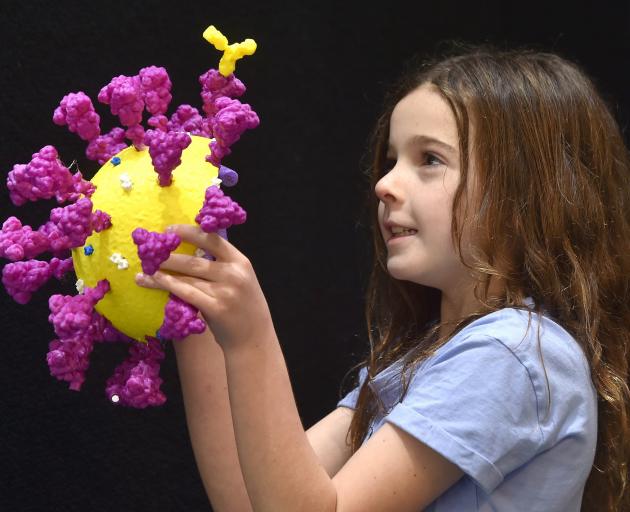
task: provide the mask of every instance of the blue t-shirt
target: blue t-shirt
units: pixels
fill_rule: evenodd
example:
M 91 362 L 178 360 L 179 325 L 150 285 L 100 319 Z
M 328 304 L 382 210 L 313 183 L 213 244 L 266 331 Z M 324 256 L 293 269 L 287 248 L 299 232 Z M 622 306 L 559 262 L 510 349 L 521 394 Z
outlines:
M 386 422 L 392 423 L 430 447 L 458 466 L 464 473 L 463 477 L 424 510 L 431 512 L 461 512 L 476 511 L 579 512 L 585 484 L 594 460 L 597 436 L 597 394 L 592 382 L 588 362 L 576 340 L 564 329 L 546 315 L 539 316 L 533 311 L 528 331 L 528 311 L 505 307 L 472 322 L 412 371 L 407 394 L 401 401 L 400 360 L 384 370 L 368 384 L 380 397 L 385 407 L 374 420 L 367 439 Z M 345 396 L 337 405 L 355 409 L 359 386 Z M 367 371 L 361 368 L 359 387 L 366 378 Z M 526 302 L 530 308 L 534 304 L 529 297 Z M 540 353 L 537 337 L 540 325 Z

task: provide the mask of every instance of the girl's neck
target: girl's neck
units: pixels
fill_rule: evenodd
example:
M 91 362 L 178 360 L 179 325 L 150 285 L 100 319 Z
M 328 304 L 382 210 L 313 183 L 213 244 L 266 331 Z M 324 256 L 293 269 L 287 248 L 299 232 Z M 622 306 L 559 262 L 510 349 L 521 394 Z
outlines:
M 484 309 L 482 303 L 474 296 L 474 284 L 461 287 L 454 293 L 446 293 L 442 290 L 441 299 L 440 320 L 442 325 L 440 326 L 439 335 L 441 337 L 445 335 L 450 336 L 458 323 L 464 318 L 477 313 L 481 313 Z M 493 298 L 500 298 L 505 296 L 505 286 L 502 281 L 498 281 L 497 276 L 491 276 L 490 283 L 487 296 L 489 300 Z

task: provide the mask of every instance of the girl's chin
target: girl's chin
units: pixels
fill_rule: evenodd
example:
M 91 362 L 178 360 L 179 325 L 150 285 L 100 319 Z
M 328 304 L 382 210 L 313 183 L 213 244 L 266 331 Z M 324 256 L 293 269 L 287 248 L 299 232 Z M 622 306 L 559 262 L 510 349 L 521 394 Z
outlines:
M 393 258 L 388 260 L 387 267 L 388 274 L 393 278 L 400 281 L 406 281 L 421 285 L 433 287 L 436 284 L 430 276 L 418 271 L 417 267 L 412 269 L 407 265 L 398 264 Z
M 388 262 L 387 267 L 388 273 L 391 277 L 398 280 L 402 280 L 413 281 L 413 276 L 409 269 L 395 264 L 389 261 Z

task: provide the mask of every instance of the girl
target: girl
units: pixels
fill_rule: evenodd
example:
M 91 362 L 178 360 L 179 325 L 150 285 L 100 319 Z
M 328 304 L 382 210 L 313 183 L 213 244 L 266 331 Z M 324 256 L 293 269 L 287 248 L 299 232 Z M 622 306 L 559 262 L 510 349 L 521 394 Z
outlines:
M 229 242 L 189 225 L 172 228 L 185 240 L 213 254 L 217 261 L 173 254 L 153 277 L 138 277 L 140 285 L 165 289 L 198 307 L 210 331 L 175 345 L 192 443 L 207 493 L 215 511 L 385 512 L 390 511 L 526 511 L 630 510 L 627 463 L 630 458 L 628 367 L 630 348 L 630 158 L 615 120 L 591 82 L 577 66 L 555 55 L 524 50 L 502 51 L 487 46 L 473 48 L 421 65 L 397 86 L 374 132 L 371 174 L 375 257 L 366 304 L 370 351 L 360 370 L 359 385 L 340 401 L 337 408 L 305 433 L 299 417 L 282 354 L 265 299 L 249 260 Z

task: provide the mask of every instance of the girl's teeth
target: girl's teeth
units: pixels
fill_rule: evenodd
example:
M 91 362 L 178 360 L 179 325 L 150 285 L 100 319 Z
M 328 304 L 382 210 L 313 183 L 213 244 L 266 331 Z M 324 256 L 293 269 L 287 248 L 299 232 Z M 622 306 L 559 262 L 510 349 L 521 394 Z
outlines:
M 393 236 L 402 236 L 412 234 L 416 232 L 416 230 L 410 229 L 407 229 L 393 233 Z

